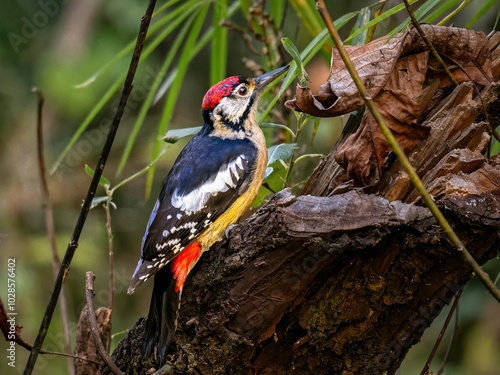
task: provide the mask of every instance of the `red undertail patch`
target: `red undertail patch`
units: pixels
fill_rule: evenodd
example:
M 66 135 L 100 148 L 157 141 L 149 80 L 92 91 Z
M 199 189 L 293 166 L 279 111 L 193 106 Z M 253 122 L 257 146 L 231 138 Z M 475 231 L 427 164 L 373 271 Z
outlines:
M 186 248 L 173 260 L 171 268 L 173 276 L 176 281 L 175 292 L 178 293 L 183 287 L 189 272 L 201 256 L 201 244 L 197 241 L 195 241 Z

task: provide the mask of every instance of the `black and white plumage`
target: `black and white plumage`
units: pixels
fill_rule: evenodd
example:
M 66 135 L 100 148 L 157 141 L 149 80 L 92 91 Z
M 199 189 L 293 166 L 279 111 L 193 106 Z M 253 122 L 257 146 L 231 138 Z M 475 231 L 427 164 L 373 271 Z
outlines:
M 248 78 L 237 76 L 230 77 L 212 87 L 205 95 L 202 105 L 203 126 L 200 132 L 184 147 L 164 181 L 162 189 L 153 209 L 142 241 L 141 256 L 127 292 L 132 294 L 137 287 L 154 275 L 154 288 L 145 333 L 144 354 L 147 358 L 156 350 L 157 364 L 163 364 L 177 325 L 178 311 L 185 279 L 203 252 L 207 250 L 220 239 L 227 227 L 237 221 L 251 205 L 262 183 L 267 163 L 267 150 L 264 136 L 255 119 L 258 100 L 264 88 L 289 68 L 287 66 L 255 78 Z
M 136 287 L 173 259 L 203 231 L 207 228 L 239 197 L 248 189 L 251 177 L 255 171 L 258 149 L 249 139 L 235 140 L 228 143 L 219 137 L 209 137 L 210 129 L 208 125 L 204 125 L 203 129 L 187 144 L 178 157 L 166 179 L 151 214 L 142 243 L 141 257 L 129 288 L 129 293 L 133 292 Z

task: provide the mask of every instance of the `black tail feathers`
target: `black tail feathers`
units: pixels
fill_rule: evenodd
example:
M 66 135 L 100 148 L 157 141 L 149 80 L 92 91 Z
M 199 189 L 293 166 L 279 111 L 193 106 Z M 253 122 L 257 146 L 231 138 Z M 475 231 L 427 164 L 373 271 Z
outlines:
M 149 313 L 148 318 L 146 323 L 145 338 L 143 346 L 143 356 L 148 359 L 156 348 L 156 358 L 159 366 L 165 364 L 167 351 L 173 340 L 177 325 L 178 312 L 181 299 L 181 292 L 175 293 L 175 281 L 169 266 L 165 266 L 154 275 L 154 284 Z

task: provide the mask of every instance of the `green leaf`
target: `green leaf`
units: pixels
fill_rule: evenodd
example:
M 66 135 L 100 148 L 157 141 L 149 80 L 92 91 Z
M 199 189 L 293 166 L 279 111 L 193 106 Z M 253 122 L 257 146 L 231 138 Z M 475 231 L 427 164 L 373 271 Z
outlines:
M 225 27 L 220 25 L 220 23 L 227 15 L 227 9 L 228 7 L 227 0 L 218 0 L 214 2 L 213 31 L 213 35 L 210 54 L 211 58 L 210 65 L 210 81 L 212 85 L 222 80 L 226 77 L 226 68 L 228 48 L 227 39 L 228 29 Z
M 110 187 L 110 183 L 108 179 L 101 175 L 99 182 L 99 186 L 100 185 L 107 189 L 108 188 Z M 85 165 L 85 171 L 89 176 L 93 178 L 95 174 L 95 172 L 91 167 L 86 164 Z
M 294 164 L 296 165 L 301 161 L 310 158 L 323 158 L 326 156 L 323 154 L 306 154 L 302 155 L 296 159 Z
M 282 24 L 284 17 L 284 16 L 286 9 L 286 1 L 289 1 L 287 0 L 274 0 L 269 2 L 270 10 L 269 12 L 278 28 L 282 29 Z
M 261 128 L 278 129 L 283 130 L 287 132 L 291 135 L 293 139 L 295 138 L 295 134 L 292 129 L 285 125 L 274 123 L 261 123 L 259 124 Z
M 297 148 L 297 144 L 293 143 L 284 143 L 272 146 L 268 150 L 268 166 L 279 160 L 287 160 L 293 155 L 293 150 Z
M 115 208 L 116 208 L 116 206 L 111 200 L 112 198 L 108 196 L 99 196 L 101 197 L 96 197 L 92 199 L 90 210 L 97 206 L 101 204 L 103 204 L 109 201 L 111 205 Z
M 266 177 L 269 177 L 273 171 L 274 170 L 273 167 L 269 167 L 269 165 L 266 169 L 264 176 L 264 180 L 268 178 Z
M 274 164 L 279 161 L 285 161 L 291 158 L 294 150 L 298 145 L 294 143 L 290 144 L 286 143 L 275 145 L 268 148 L 268 165 L 263 179 L 267 179 L 275 170 L 276 165 L 272 166 Z M 281 163 L 279 166 L 279 170 L 283 170 Z M 280 179 L 284 181 L 283 177 Z
M 434 20 L 440 16 L 448 11 L 451 7 L 456 6 L 456 8 L 452 11 L 447 13 L 447 14 L 442 20 L 437 23 L 438 26 L 444 26 L 452 20 L 457 14 L 461 13 L 462 9 L 466 7 L 472 0 L 447 0 L 449 1 L 440 2 L 438 9 L 428 16 L 423 22 L 428 24 L 428 20 Z M 456 5 L 460 2 L 460 3 L 457 7 Z M 477 11 L 475 14 L 478 15 Z
M 305 69 L 301 59 L 299 51 L 289 38 L 284 37 L 280 39 L 282 43 L 287 52 L 291 55 L 297 67 L 300 67 L 300 73 L 297 75 L 299 83 L 302 87 L 306 87 L 310 80 Z
M 163 138 L 165 142 L 170 144 L 174 144 L 181 139 L 185 137 L 192 136 L 196 135 L 201 129 L 203 127 L 199 126 L 195 126 L 197 127 L 192 127 L 180 129 L 169 130 Z
M 428 0 L 421 6 L 418 9 L 414 11 L 414 15 L 417 20 L 421 20 L 435 5 L 443 1 L 441 0 Z M 411 25 L 411 18 L 407 17 L 400 25 L 391 31 L 390 36 L 391 37 L 395 35 L 400 32 L 402 32 L 406 29 Z
M 369 8 L 367 7 L 361 9 L 359 13 L 355 23 L 353 27 L 353 32 L 359 29 L 365 25 L 370 21 L 371 13 Z M 355 38 L 352 39 L 352 45 L 361 45 L 366 43 L 366 40 L 369 29 L 365 29 L 362 33 L 358 34 Z
M 474 15 L 468 23 L 467 22 L 466 28 L 470 28 L 483 16 L 484 16 L 491 8 L 496 9 L 492 7 L 498 3 L 498 0 L 489 0 L 478 10 L 474 12 Z M 494 31 L 496 28 L 496 24 L 493 28 Z M 498 13 L 497 15 L 497 21 L 498 19 Z
M 285 186 L 285 179 L 287 174 L 288 164 L 283 160 L 277 160 L 273 164 L 266 169 L 265 178 L 266 183 L 272 190 L 276 192 L 282 190 Z
M 308 30 L 310 35 L 318 35 L 324 28 L 324 24 L 322 19 L 319 13 L 316 8 L 314 1 L 294 0 L 290 0 L 291 5 L 299 16 L 301 24 Z M 326 39 L 320 44 L 319 49 L 323 48 L 324 56 L 327 57 L 330 53 L 330 49 L 326 43 Z
M 94 119 L 104 106 L 112 97 L 119 88 L 125 78 L 125 74 L 122 74 L 119 79 L 115 81 L 115 82 L 101 98 L 98 102 L 93 108 L 73 135 L 71 139 L 59 156 L 57 158 L 55 162 L 52 166 L 50 170 L 50 174 L 55 173 L 65 157 L 75 144 L 79 138 L 85 131 L 92 121 Z

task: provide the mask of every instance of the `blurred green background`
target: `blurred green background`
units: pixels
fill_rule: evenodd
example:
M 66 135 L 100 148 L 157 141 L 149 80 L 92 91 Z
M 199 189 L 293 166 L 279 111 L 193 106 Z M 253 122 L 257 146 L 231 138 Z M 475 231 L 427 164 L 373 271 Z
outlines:
M 63 256 L 90 180 L 84 169 L 85 163 L 94 168 L 117 102 L 119 88 L 130 61 L 131 49 L 123 50 L 135 40 L 146 2 L 88 0 L 83 2 L 50 0 L 26 1 L 4 2 L 0 16 L 0 112 L 1 197 L 0 224 L 0 295 L 6 303 L 7 259 L 16 258 L 16 319 L 26 340 L 32 343 L 35 339 L 54 279 L 50 245 L 46 230 L 36 152 L 36 97 L 32 90 L 36 86 L 45 96 L 43 120 L 47 169 L 60 159 L 59 167 L 48 177 L 59 255 Z M 317 17 L 313 1 L 235 2 L 234 1 L 160 1 L 151 28 L 156 27 L 145 47 L 156 45 L 140 63 L 133 91 L 104 174 L 113 186 L 147 166 L 165 144 L 158 139 L 159 129 L 191 127 L 201 124 L 200 107 L 202 97 L 212 83 L 230 74 L 254 75 L 250 67 L 257 65 L 267 70 L 291 59 L 279 49 L 279 36 L 287 37 L 302 51 L 316 36 Z M 113 196 L 112 223 L 115 254 L 115 301 L 113 315 L 113 348 L 140 316 L 148 313 L 151 282 L 130 297 L 125 292 L 138 259 L 143 232 L 163 179 L 175 157 L 184 144 L 183 140 L 169 147 L 158 163 L 156 173 L 142 176 L 119 188 Z M 460 305 L 459 323 L 444 374 L 497 374 L 500 367 L 500 307 L 474 279 L 465 289 Z M 84 303 L 85 271 L 96 273 L 96 306 L 109 304 L 109 268 L 105 210 L 99 206 L 90 211 L 65 287 L 73 346 L 76 323 Z M 491 32 L 500 7 L 496 1 L 475 0 L 447 23 Z M 341 129 L 341 119 L 322 120 L 311 146 L 313 126 L 306 127 L 299 140 L 299 153 L 328 153 Z M 420 373 L 444 320 L 446 310 L 425 334 L 421 343 L 411 350 L 401 369 L 402 374 Z M 374 1 L 327 1 L 334 20 L 353 11 L 352 19 L 340 31 L 344 39 L 361 26 L 358 14 L 363 7 L 379 3 Z M 320 50 L 306 66 L 314 89 L 327 78 L 329 58 Z M 67 361 L 63 357 L 41 355 L 34 374 L 68 374 Z M 60 314 L 57 309 L 44 345 L 46 350 L 65 351 Z M 7 344 L 0 340 L 0 374 L 21 373 L 28 356 L 27 350 L 17 347 L 15 369 L 6 365 Z M 437 22 L 453 11 L 462 1 L 418 1 L 414 8 L 433 5 L 424 16 L 431 16 L 441 9 L 437 18 L 426 22 Z M 298 184 L 311 173 L 319 159 L 311 158 L 297 165 L 291 184 Z M 384 35 L 407 19 L 403 11 L 377 25 L 376 35 Z M 265 120 L 294 125 L 295 116 L 282 106 Z M 263 5 L 275 24 L 259 25 L 259 10 Z M 431 369 L 437 372 L 446 349 L 448 333 Z M 500 269 L 497 258 L 485 267 L 495 278 Z M 269 145 L 286 140 L 282 134 L 269 132 Z M 160 34 L 181 17 L 182 21 L 168 36 Z M 83 132 L 71 145 L 67 153 L 61 156 L 78 128 Z M 202 13 L 199 35 L 189 34 L 196 26 L 196 16 Z M 195 46 L 213 26 L 213 32 L 203 46 Z M 217 26 L 221 18 L 231 21 L 230 29 Z M 179 16 L 174 19 L 164 19 L 184 4 Z M 183 46 L 196 55 L 186 63 Z M 383 10 L 391 9 L 401 1 L 388 1 Z M 163 65 L 171 52 L 173 64 L 167 69 Z M 135 126 L 137 131 L 135 144 L 128 143 Z M 156 88 L 167 87 L 166 94 L 158 94 Z M 379 5 L 369 8 L 371 18 Z M 172 52 L 176 41 L 180 43 L 178 52 Z M 188 24 L 186 36 L 180 30 Z M 183 64 L 173 76 L 177 64 Z M 141 111 L 142 105 L 153 100 Z M 101 187 L 97 195 L 105 194 Z M 290 88 L 285 95 L 293 95 Z

